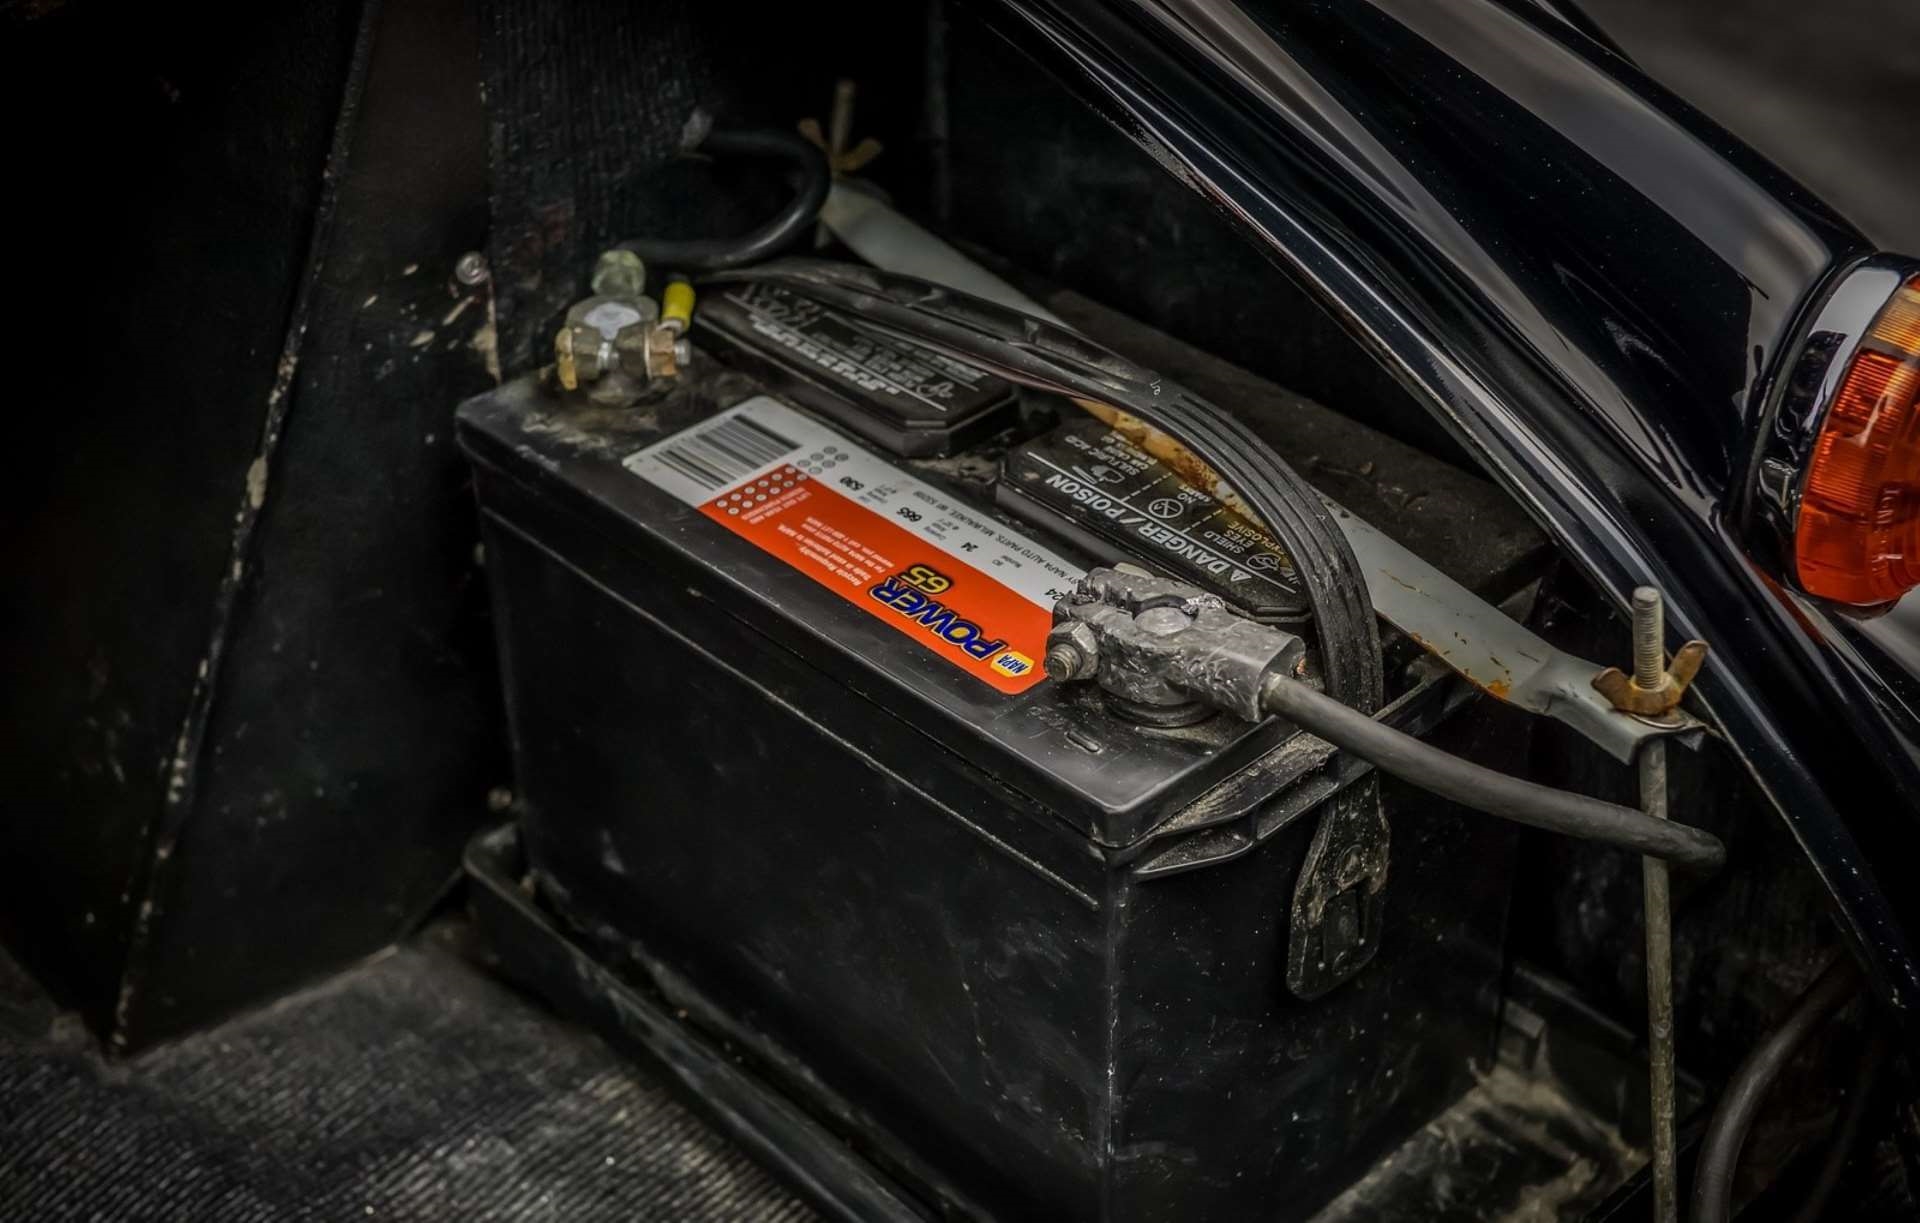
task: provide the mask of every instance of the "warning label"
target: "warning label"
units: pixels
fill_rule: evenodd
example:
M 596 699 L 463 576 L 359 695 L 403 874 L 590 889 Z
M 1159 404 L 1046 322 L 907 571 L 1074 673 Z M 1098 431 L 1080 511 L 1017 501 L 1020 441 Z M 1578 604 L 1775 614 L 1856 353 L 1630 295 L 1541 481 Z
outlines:
M 1082 418 L 1009 450 L 1005 467 L 1007 486 L 1078 526 L 1223 597 L 1258 618 L 1287 619 L 1305 616 L 1307 607 L 1289 554 L 1254 522 L 1182 478 L 1172 468 L 1099 421 Z
M 1071 589 L 1083 571 L 1014 530 L 913 477 L 838 433 L 763 395 L 628 457 L 625 466 L 951 663 L 1005 693 L 1020 693 L 1037 682 L 1053 604 Z

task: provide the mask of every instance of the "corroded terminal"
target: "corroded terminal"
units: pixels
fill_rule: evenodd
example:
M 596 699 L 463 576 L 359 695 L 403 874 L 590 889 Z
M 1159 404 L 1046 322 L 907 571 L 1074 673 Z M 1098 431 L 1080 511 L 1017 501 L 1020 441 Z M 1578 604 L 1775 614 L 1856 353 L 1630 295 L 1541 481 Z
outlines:
M 1305 644 L 1298 636 L 1251 621 L 1230 610 L 1218 596 L 1178 581 L 1113 569 L 1097 569 L 1084 576 L 1074 591 L 1056 605 L 1047 650 L 1048 675 L 1057 680 L 1096 680 L 1117 710 L 1136 720 L 1159 725 L 1181 725 L 1210 709 L 1224 710 L 1249 721 L 1259 721 L 1261 683 L 1272 670 L 1290 671 L 1304 656 Z
M 671 284 L 673 317 L 663 318 L 661 304 L 643 293 L 647 270 L 637 254 L 617 248 L 602 254 L 591 277 L 594 295 L 572 305 L 555 340 L 555 377 L 563 390 L 578 394 L 599 407 L 626 407 L 664 390 L 667 382 L 683 375 L 692 361 L 693 349 L 685 333 L 694 307 L 691 287 L 683 283 Z

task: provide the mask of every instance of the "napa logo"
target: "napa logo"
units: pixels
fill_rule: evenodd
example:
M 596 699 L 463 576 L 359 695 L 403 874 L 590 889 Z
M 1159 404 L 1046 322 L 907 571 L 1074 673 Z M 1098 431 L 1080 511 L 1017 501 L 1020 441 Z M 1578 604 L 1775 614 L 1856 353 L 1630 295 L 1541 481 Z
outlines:
M 962 617 L 936 597 L 952 589 L 953 580 L 928 564 L 913 564 L 869 589 L 869 596 L 921 628 L 928 634 L 978 660 L 984 661 L 1005 650 L 1006 640 L 993 637 L 979 625 Z M 1008 651 L 992 664 L 1004 672 L 1014 675 L 1024 674 L 1034 666 L 1030 658 Z
M 1006 650 L 993 660 L 992 666 L 1010 676 L 1019 677 L 1029 674 L 1034 668 L 1035 664 L 1030 657 L 1016 651 Z

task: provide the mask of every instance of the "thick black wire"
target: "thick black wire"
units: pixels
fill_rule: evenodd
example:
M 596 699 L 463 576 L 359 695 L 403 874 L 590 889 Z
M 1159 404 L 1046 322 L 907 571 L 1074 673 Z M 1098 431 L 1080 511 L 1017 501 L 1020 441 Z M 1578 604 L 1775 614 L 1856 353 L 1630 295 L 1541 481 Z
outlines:
M 1852 1090 L 1846 1108 L 1836 1126 L 1813 1186 L 1793 1217 L 1792 1223 L 1817 1223 L 1824 1216 L 1833 1194 L 1839 1185 L 1856 1143 L 1878 1083 L 1878 1075 L 1892 1049 L 1892 1036 L 1887 1024 L 1877 1024 L 1855 1072 Z
M 1455 756 L 1352 709 L 1300 681 L 1273 674 L 1262 691 L 1263 708 L 1374 764 L 1377 768 L 1463 806 L 1534 827 L 1627 849 L 1695 869 L 1715 870 L 1725 862 L 1725 847 L 1715 836 L 1688 825 L 1652 817 L 1639 810 L 1509 776 Z
M 1741 1149 L 1768 1090 L 1813 1032 L 1858 990 L 1858 970 L 1843 952 L 1796 1002 L 1786 1019 L 1748 1054 L 1727 1084 L 1711 1120 L 1695 1166 L 1692 1223 L 1726 1223 L 1730 1219 L 1732 1186 Z
M 718 156 L 761 157 L 785 162 L 799 173 L 800 182 L 790 202 L 770 220 L 746 234 L 731 238 L 679 240 L 655 239 L 630 239 L 617 245 L 636 254 L 648 265 L 700 273 L 740 267 L 773 258 L 811 230 L 831 188 L 831 173 L 823 151 L 797 134 L 773 129 L 715 129 L 696 146 L 700 153 Z

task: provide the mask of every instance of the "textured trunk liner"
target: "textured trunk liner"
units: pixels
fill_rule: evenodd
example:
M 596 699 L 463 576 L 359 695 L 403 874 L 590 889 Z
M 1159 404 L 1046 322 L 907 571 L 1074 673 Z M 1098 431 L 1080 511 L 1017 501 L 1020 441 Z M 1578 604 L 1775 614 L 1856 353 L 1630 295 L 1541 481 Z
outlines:
M 443 928 L 273 1007 L 123 1063 L 105 1062 L 74 1019 L 53 1007 L 11 961 L 0 955 L 0 1219 L 320 1219 L 810 1219 L 808 1210 L 644 1073 L 598 1041 L 490 977 L 459 953 L 459 927 Z

